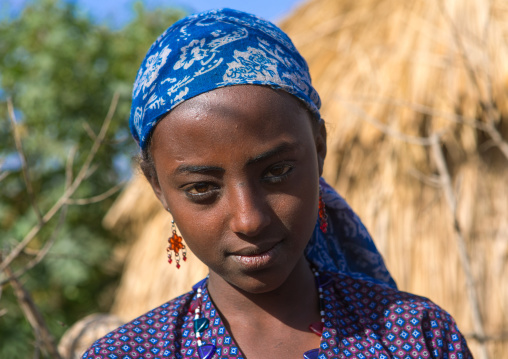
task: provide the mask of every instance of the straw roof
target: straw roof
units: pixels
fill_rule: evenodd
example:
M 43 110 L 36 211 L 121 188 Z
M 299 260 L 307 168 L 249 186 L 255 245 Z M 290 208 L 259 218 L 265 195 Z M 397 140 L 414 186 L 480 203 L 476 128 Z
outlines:
M 508 287 L 506 262 L 508 253 L 508 156 L 506 140 L 508 135 L 508 4 L 503 1 L 463 0 L 417 0 L 409 2 L 390 0 L 316 0 L 307 2 L 282 24 L 309 63 L 314 83 L 323 100 L 322 115 L 328 125 L 330 146 L 324 175 L 347 199 L 364 220 L 384 255 L 390 269 L 402 289 L 430 297 L 451 312 L 465 333 L 478 332 L 478 320 L 474 321 L 471 301 L 467 294 L 464 266 L 460 259 L 460 244 L 465 245 L 477 290 L 480 321 L 486 335 L 497 336 L 508 329 Z M 507 350 L 505 337 L 504 346 L 492 340 L 488 341 L 488 351 L 495 357 Z M 445 168 L 451 183 L 444 188 L 439 163 L 439 153 L 443 154 Z M 448 204 L 445 188 L 457 203 L 456 217 Z M 479 357 L 485 357 L 483 350 L 472 340 L 471 345 Z M 432 135 L 439 135 L 437 146 L 430 146 Z
M 488 139 L 477 127 L 490 121 L 483 108 L 491 103 L 497 110 L 493 117 L 494 125 L 501 127 L 506 139 L 508 126 L 501 116 L 508 114 L 508 25 L 508 4 L 502 1 L 467 0 L 425 1 L 320 0 L 309 1 L 281 25 L 287 31 L 310 65 L 313 81 L 323 100 L 323 116 L 329 124 L 333 160 L 327 162 L 326 177 L 344 182 L 338 175 L 344 162 L 336 155 L 341 155 L 341 148 L 357 147 L 365 151 L 374 151 L 381 144 L 392 140 L 386 130 L 402 133 L 407 136 L 425 137 L 432 133 L 445 131 L 444 142 L 453 163 L 458 165 L 469 155 L 481 154 L 490 157 L 495 151 L 477 151 Z M 395 150 L 403 149 L 399 162 L 402 171 L 414 167 L 420 170 L 429 169 L 425 148 L 399 141 Z M 366 178 L 365 171 L 377 171 L 377 167 L 369 165 L 350 174 Z M 481 124 L 463 126 L 477 121 Z
M 327 123 L 329 134 L 325 178 L 343 194 L 367 225 L 401 289 L 427 296 L 447 309 L 456 319 L 477 357 L 500 357 L 508 348 L 508 264 L 508 144 L 508 4 L 501 0 L 416 0 L 408 2 L 397 0 L 312 0 L 304 4 L 280 24 L 309 63 L 313 81 L 323 101 L 322 115 Z M 165 263 L 164 238 L 169 235 L 170 217 L 157 202 L 144 181 L 138 177 L 134 179 L 105 220 L 109 227 L 127 229 L 134 238 L 113 312 L 128 319 L 188 289 L 207 270 L 202 266 L 185 263 L 179 272 Z M 468 269 L 476 286 L 477 300 L 468 294 Z M 486 347 L 472 335 L 487 336 Z

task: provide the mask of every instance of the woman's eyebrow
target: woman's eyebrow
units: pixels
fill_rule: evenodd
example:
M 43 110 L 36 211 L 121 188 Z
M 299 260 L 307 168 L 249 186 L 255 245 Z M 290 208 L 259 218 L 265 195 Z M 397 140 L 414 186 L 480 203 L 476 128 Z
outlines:
M 175 172 L 178 174 L 189 174 L 193 173 L 206 174 L 222 174 L 226 171 L 223 168 L 215 166 L 197 165 L 182 165 L 178 166 Z
M 297 148 L 297 145 L 293 143 L 287 142 L 285 142 L 278 146 L 273 149 L 267 151 L 250 159 L 247 163 L 247 165 L 251 165 L 268 159 L 282 154 L 288 152 L 290 152 Z
M 188 165 L 182 164 L 176 168 L 175 173 L 178 174 L 196 174 L 194 173 L 203 174 L 225 174 L 225 169 L 221 167 L 216 166 L 198 165 Z M 274 148 L 256 156 L 248 160 L 247 165 L 250 165 L 264 161 L 273 157 L 278 156 L 284 153 L 290 152 L 297 148 L 297 145 L 289 142 L 286 142 Z

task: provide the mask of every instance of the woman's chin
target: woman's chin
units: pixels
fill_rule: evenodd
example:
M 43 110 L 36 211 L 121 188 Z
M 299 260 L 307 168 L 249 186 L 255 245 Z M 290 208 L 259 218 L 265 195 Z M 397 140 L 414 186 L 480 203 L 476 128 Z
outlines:
M 298 271 L 297 267 L 301 261 L 290 264 L 291 262 L 286 259 L 281 263 L 276 261 L 270 265 L 264 265 L 272 260 L 263 258 L 258 262 L 256 257 L 253 264 L 248 260 L 246 266 L 240 265 L 239 267 L 244 270 L 237 271 L 233 276 L 232 271 L 222 274 L 218 274 L 210 270 L 210 285 L 214 286 L 215 283 L 222 285 L 227 285 L 246 293 L 253 294 L 265 294 L 276 291 L 287 283 L 289 278 Z

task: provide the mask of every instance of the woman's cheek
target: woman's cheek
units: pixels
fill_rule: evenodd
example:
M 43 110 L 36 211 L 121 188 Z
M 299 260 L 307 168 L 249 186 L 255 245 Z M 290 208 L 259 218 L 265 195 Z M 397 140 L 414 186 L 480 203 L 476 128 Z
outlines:
M 217 215 L 209 214 L 205 212 L 194 209 L 185 210 L 186 213 L 182 216 L 180 222 L 178 214 L 175 214 L 175 222 L 184 224 L 179 229 L 189 247 L 196 255 L 200 255 L 204 252 L 210 252 L 207 254 L 212 255 L 212 249 L 216 249 L 221 247 L 220 243 L 221 241 L 223 231 L 219 227 L 220 221 L 217 217 Z

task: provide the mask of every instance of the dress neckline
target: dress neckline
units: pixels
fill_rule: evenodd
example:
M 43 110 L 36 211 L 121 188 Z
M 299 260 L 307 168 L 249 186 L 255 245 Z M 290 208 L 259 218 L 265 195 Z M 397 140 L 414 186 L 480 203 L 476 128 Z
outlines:
M 224 324 L 223 319 L 214 304 L 209 293 L 207 284 L 208 276 L 193 286 L 194 294 L 189 308 L 188 317 L 194 316 L 194 312 L 197 305 L 201 307 L 200 317 L 208 319 L 209 325 L 201 333 L 199 338 L 196 337 L 195 327 L 192 328 L 192 345 L 198 354 L 199 350 L 198 340 L 201 340 L 204 345 L 213 345 L 215 350 L 216 356 L 212 355 L 206 358 L 221 358 L 226 355 L 229 359 L 246 359 L 240 348 L 236 343 Z M 327 329 L 333 325 L 325 320 L 333 317 L 329 311 L 333 306 L 330 302 L 330 297 L 324 294 L 320 300 L 320 304 L 321 317 L 324 318 L 323 329 L 319 346 L 312 354 L 312 356 L 301 356 L 304 358 L 325 358 L 323 350 L 327 348 L 326 339 L 331 336 Z M 326 274 L 321 274 L 322 277 L 320 287 L 324 290 L 330 285 L 331 279 Z M 198 298 L 198 289 L 200 289 L 200 298 Z M 207 351 L 213 348 L 208 347 Z M 191 319 L 190 323 L 194 323 Z

